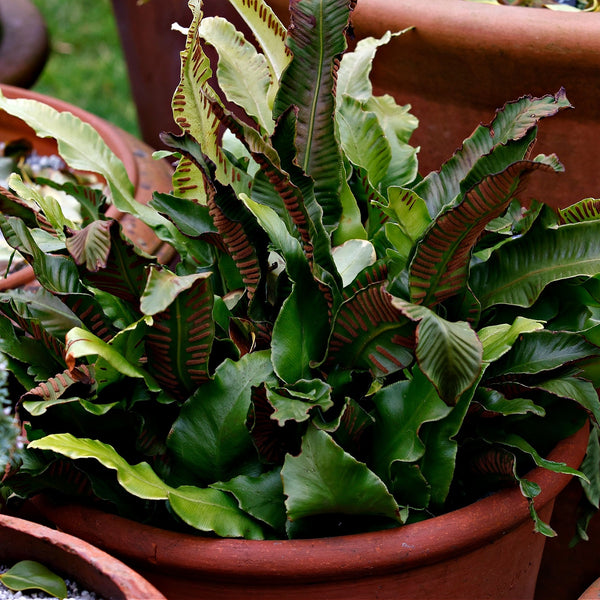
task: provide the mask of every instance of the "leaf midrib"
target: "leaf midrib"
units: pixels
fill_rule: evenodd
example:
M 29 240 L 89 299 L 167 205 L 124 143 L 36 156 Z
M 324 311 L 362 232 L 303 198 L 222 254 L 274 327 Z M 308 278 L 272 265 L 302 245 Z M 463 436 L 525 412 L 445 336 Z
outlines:
M 304 157 L 303 166 L 304 173 L 308 173 L 315 127 L 315 122 L 320 95 L 321 84 L 323 76 L 324 50 L 323 22 L 324 16 L 322 1 L 320 4 L 318 26 L 319 50 L 319 63 L 318 74 L 316 82 L 316 92 L 313 96 L 310 112 L 309 126 L 307 135 L 306 146 L 307 150 Z
M 513 287 L 522 287 L 527 280 L 532 279 L 541 274 L 557 270 L 561 270 L 577 265 L 581 265 L 592 264 L 600 260 L 597 258 L 591 258 L 583 260 L 575 256 L 567 263 L 561 261 L 560 266 L 552 265 L 534 270 L 530 270 L 521 277 L 513 278 L 502 286 L 493 288 L 493 290 L 479 298 L 483 309 L 492 305 L 488 303 L 489 299 L 499 295 L 502 292 L 508 290 Z M 559 279 L 565 279 L 575 277 L 578 275 L 587 275 L 587 272 L 573 273 Z M 502 294 L 503 302 L 508 303 L 505 294 Z M 527 306 L 529 305 L 514 304 L 518 306 Z M 517 294 L 522 296 L 522 293 Z

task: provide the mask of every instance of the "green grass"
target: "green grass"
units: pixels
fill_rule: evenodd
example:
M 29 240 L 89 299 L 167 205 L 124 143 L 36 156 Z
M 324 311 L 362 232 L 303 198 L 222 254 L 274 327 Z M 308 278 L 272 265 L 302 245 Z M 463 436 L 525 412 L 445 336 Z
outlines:
M 127 73 L 110 0 L 32 0 L 45 18 L 51 37 L 51 55 L 42 74 L 33 89 L 77 105 L 100 116 L 139 137 L 135 107 L 132 100 Z

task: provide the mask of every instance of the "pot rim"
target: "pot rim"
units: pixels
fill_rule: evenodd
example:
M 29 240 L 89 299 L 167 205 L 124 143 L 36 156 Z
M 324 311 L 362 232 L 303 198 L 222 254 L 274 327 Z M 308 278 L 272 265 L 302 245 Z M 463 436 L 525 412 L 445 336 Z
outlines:
M 151 584 L 140 575 L 117 559 L 90 544 L 71 535 L 16 517 L 0 514 L 0 540 L 4 538 L 8 540 L 0 546 L 0 556 L 3 561 L 21 560 L 28 558 L 36 560 L 77 580 L 80 584 L 89 588 L 93 591 L 116 600 L 150 598 L 158 600 L 165 600 L 164 596 Z
M 298 578 L 312 580 L 363 576 L 401 571 L 442 561 L 448 557 L 474 550 L 510 532 L 530 520 L 529 506 L 519 487 L 501 491 L 455 511 L 424 521 L 384 531 L 327 538 L 259 541 L 202 537 L 160 529 L 80 505 L 61 505 L 44 496 L 37 496 L 30 501 L 41 514 L 62 528 L 80 536 L 135 564 L 159 564 L 173 571 L 196 570 L 219 578 L 238 577 L 254 580 L 267 579 L 277 580 Z M 589 427 L 585 426 L 575 434 L 558 443 L 547 458 L 577 468 L 581 463 L 586 451 Z M 572 477 L 536 467 L 526 477 L 541 486 L 541 492 L 535 501 L 537 511 L 550 504 Z
M 504 5 L 494 5 L 463 0 L 429 0 L 425 3 L 412 0 L 364 0 L 358 3 L 352 18 L 358 37 L 369 35 L 381 36 L 389 29 L 412 27 L 408 35 L 417 37 L 431 47 L 458 55 L 470 52 L 477 54 L 488 52 L 490 47 L 507 58 L 527 56 L 527 60 L 545 61 L 551 64 L 576 65 L 597 70 L 597 56 L 600 50 L 600 12 L 565 12 Z

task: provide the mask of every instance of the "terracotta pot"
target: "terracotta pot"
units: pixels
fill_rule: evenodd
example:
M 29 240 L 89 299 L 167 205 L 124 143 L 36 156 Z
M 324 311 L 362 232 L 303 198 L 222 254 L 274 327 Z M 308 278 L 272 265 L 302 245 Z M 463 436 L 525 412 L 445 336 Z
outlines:
M 489 5 L 459 0 L 359 0 L 352 20 L 356 37 L 381 36 L 388 30 L 397 31 L 410 27 L 415 28 L 378 50 L 372 77 L 376 92 L 393 94 L 399 103 L 412 105 L 412 111 L 421 122 L 412 139 L 414 145 L 420 146 L 419 161 L 422 175 L 439 168 L 480 122 L 490 123 L 495 109 L 526 94 L 537 96 L 556 92 L 562 86 L 575 109 L 542 122 L 536 152 L 557 154 L 565 166 L 566 174 L 540 176 L 528 189 L 554 204 L 566 205 L 585 197 L 597 197 L 600 193 L 596 175 L 598 140 L 600 133 L 597 99 L 600 95 L 600 13 L 567 13 L 531 8 Z M 289 24 L 288 8 L 289 0 L 269 0 L 285 25 Z
M 35 82 L 42 70 L 47 60 L 49 52 L 48 34 L 44 20 L 35 6 L 28 0 L 0 0 L 0 82 L 22 87 L 29 87 Z
M 172 169 L 166 161 L 155 161 L 152 157 L 152 149 L 129 134 L 97 116 L 61 100 L 28 90 L 5 85 L 0 85 L 3 94 L 9 98 L 28 98 L 43 102 L 60 111 L 69 111 L 94 127 L 114 153 L 121 159 L 134 186 L 136 200 L 144 204 L 151 200 L 153 191 L 168 192 L 172 187 L 171 183 Z M 135 244 L 146 252 L 158 256 L 162 262 L 168 262 L 172 254 L 172 249 L 158 239 L 149 227 L 129 215 L 124 215 L 111 206 L 107 214 L 121 220 L 126 234 Z M 21 120 L 0 111 L 0 142 L 25 137 L 31 141 L 39 154 L 54 155 L 58 150 L 55 141 L 49 138 L 40 138 Z M 33 281 L 33 271 L 29 266 L 4 279 L 0 279 L 0 290 L 23 286 Z
M 599 194 L 596 182 L 597 144 L 600 128 L 596 100 L 600 95 L 600 13 L 568 13 L 521 7 L 499 6 L 456 0 L 359 0 L 353 19 L 356 38 L 383 35 L 387 30 L 398 31 L 411 26 L 415 28 L 379 49 L 372 76 L 376 93 L 392 93 L 401 104 L 410 103 L 421 124 L 413 136 L 413 144 L 420 146 L 420 173 L 425 174 L 440 167 L 480 122 L 490 123 L 495 109 L 526 94 L 541 95 L 553 93 L 563 86 L 575 108 L 542 123 L 536 152 L 556 152 L 566 168 L 566 174 L 552 175 L 547 173 L 534 175 L 528 188 L 534 196 L 541 197 L 555 205 L 566 205 L 585 197 L 595 197 Z M 179 77 L 179 52 L 184 46 L 184 36 L 169 29 L 173 20 L 188 25 L 190 13 L 185 0 L 136 6 L 136 0 L 112 0 L 126 57 L 144 139 L 156 147 L 160 130 L 174 130 L 170 101 Z M 221 14 L 240 26 L 240 20 L 233 9 L 219 0 L 205 0 L 205 15 Z M 289 24 L 289 0 L 268 0 L 284 23 Z
M 419 523 L 381 532 L 310 540 L 258 541 L 206 538 L 161 530 L 85 507 L 58 505 L 41 496 L 31 500 L 41 513 L 60 528 L 83 538 L 117 556 L 144 575 L 171 600 L 193 597 L 224 600 L 241 598 L 263 600 L 308 598 L 356 600 L 389 599 L 433 600 L 450 599 L 529 599 L 533 597 L 537 573 L 545 540 L 541 534 L 535 534 L 526 502 L 518 489 L 514 488 L 490 496 L 462 509 Z M 535 501 L 541 518 L 549 520 L 555 497 L 569 481 L 569 477 L 536 468 L 527 478 L 540 484 L 542 492 Z M 586 449 L 587 429 L 583 429 L 558 445 L 548 458 L 576 466 L 580 464 Z
M 95 593 L 105 600 L 164 600 L 164 596 L 137 573 L 113 557 L 85 542 L 72 536 L 29 521 L 0 514 L 0 561 L 8 564 L 22 560 L 36 560 L 62 576 L 76 581 L 82 587 Z

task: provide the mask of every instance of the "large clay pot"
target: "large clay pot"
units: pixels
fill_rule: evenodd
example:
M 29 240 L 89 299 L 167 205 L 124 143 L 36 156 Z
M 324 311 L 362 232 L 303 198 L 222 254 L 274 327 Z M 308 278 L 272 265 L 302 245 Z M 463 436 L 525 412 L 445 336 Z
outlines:
M 0 82 L 22 87 L 29 87 L 35 82 L 47 61 L 49 50 L 48 35 L 44 20 L 35 6 L 28 0 L 0 0 Z
M 408 27 L 414 28 L 378 50 L 372 77 L 377 93 L 391 93 L 402 104 L 409 104 L 421 123 L 412 138 L 413 145 L 420 146 L 419 161 L 422 175 L 439 168 L 480 122 L 490 123 L 494 109 L 527 94 L 538 96 L 556 92 L 563 86 L 574 108 L 542 123 L 536 152 L 557 154 L 565 166 L 566 174 L 540 176 L 531 188 L 537 196 L 564 206 L 585 197 L 599 197 L 600 185 L 597 175 L 600 122 L 597 99 L 600 95 L 600 13 L 568 13 L 532 8 L 493 5 L 457 0 L 359 0 L 352 19 L 356 37 L 381 36 L 387 31 L 400 31 Z M 288 0 L 268 0 L 285 24 L 289 25 Z
M 535 534 L 526 501 L 516 487 L 490 496 L 462 509 L 419 523 L 381 532 L 310 540 L 258 541 L 207 538 L 161 530 L 81 506 L 58 505 L 41 496 L 33 499 L 35 506 L 61 529 L 75 534 L 117 556 L 148 578 L 171 600 L 195 597 L 206 599 L 293 600 L 307 598 L 357 600 L 387 599 L 392 600 L 492 599 L 525 600 L 533 598 L 536 578 L 545 539 L 541 534 Z M 536 500 L 536 506 L 542 519 L 550 518 L 555 497 L 569 481 L 569 477 L 536 468 L 526 477 L 539 484 L 543 490 Z M 577 466 L 584 456 L 588 433 L 583 429 L 558 445 L 548 458 Z
M 168 192 L 172 187 L 172 167 L 165 161 L 157 161 L 152 158 L 152 149 L 129 134 L 97 116 L 64 101 L 32 91 L 1 84 L 0 89 L 7 98 L 29 98 L 45 103 L 60 111 L 69 111 L 95 128 L 114 153 L 121 159 L 134 186 L 136 200 L 142 203 L 150 202 L 154 191 Z M 172 249 L 158 239 L 149 227 L 129 215 L 124 215 L 111 206 L 107 214 L 121 221 L 126 235 L 139 247 L 149 254 L 156 255 L 163 262 L 168 262 L 172 254 Z M 30 140 L 39 154 L 51 155 L 57 152 L 55 140 L 48 138 L 40 138 L 21 120 L 0 111 L 0 141 L 7 141 L 24 137 Z M 29 266 L 0 280 L 0 291 L 25 285 L 33 280 L 33 271 Z
M 489 5 L 461 0 L 359 0 L 352 20 L 356 39 L 414 27 L 378 51 L 372 76 L 376 93 L 392 93 L 401 104 L 411 104 L 421 124 L 413 136 L 414 145 L 420 146 L 420 173 L 425 174 L 440 167 L 480 122 L 490 123 L 495 109 L 526 94 L 541 95 L 555 92 L 563 86 L 576 110 L 566 111 L 542 124 L 536 151 L 548 153 L 556 152 L 566 168 L 566 174 L 534 176 L 528 189 L 535 195 L 557 205 L 569 204 L 582 198 L 600 196 L 595 175 L 597 167 L 597 141 L 600 131 L 596 99 L 600 96 L 600 13 L 568 13 L 521 7 Z M 191 17 L 186 1 L 152 2 L 138 7 L 136 0 L 112 0 L 126 57 L 144 139 L 154 145 L 159 144 L 158 133 L 174 129 L 169 101 L 179 79 L 179 52 L 186 42 L 180 33 L 169 31 L 173 20 L 187 26 Z M 205 13 L 225 16 L 240 26 L 240 20 L 229 4 L 219 0 L 205 0 Z M 268 0 L 285 24 L 289 25 L 289 0 Z
M 116 559 L 86 542 L 69 535 L 29 521 L 0 514 L 0 561 L 5 564 L 15 563 L 22 560 L 36 560 L 63 577 L 75 580 L 80 587 L 95 593 L 105 600 L 165 600 L 161 593 L 137 573 Z

